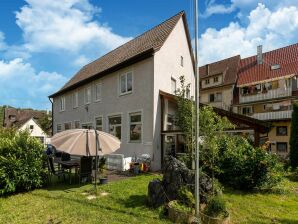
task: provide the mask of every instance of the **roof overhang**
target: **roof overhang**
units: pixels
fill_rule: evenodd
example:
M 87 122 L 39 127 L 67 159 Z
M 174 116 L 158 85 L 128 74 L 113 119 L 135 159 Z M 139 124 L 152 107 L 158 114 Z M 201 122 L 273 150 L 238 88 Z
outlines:
M 238 87 L 243 87 L 255 85 L 260 84 L 266 83 L 270 82 L 284 79 L 288 79 L 296 76 L 296 74 L 289 74 L 291 75 L 280 76 L 282 77 L 277 77 L 269 79 L 262 80 L 254 82 L 247 83 L 239 85 L 236 86 Z

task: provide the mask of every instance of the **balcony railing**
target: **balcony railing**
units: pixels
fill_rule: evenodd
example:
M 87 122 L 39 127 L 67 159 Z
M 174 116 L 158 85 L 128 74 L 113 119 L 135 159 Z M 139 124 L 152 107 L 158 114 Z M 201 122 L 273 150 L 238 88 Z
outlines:
M 271 112 L 259 113 L 255 113 L 251 115 L 250 116 L 250 117 L 261 120 L 270 120 L 287 119 L 291 119 L 292 111 L 293 110 L 288 110 L 284 111 L 279 111 Z
M 202 103 L 207 104 L 213 107 L 214 107 L 226 110 L 230 110 L 231 108 L 232 107 L 227 105 L 223 102 L 222 101 L 218 102 L 204 102 Z
M 291 96 L 292 92 L 292 88 L 290 87 L 286 89 L 281 88 L 272 90 L 269 90 L 265 93 L 260 93 L 253 95 L 240 95 L 239 101 L 241 102 L 239 103 L 244 103 L 256 101 L 260 101 L 270 99 L 279 98 L 289 96 Z

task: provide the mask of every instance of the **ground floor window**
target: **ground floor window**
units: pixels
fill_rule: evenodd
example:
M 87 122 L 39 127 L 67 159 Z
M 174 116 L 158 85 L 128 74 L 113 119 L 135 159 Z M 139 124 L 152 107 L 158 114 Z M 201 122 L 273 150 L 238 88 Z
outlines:
M 129 138 L 130 142 L 141 142 L 142 140 L 142 116 L 141 112 L 137 112 L 139 113 L 130 113 L 129 116 L 129 129 L 130 127 L 129 134 Z
M 121 140 L 121 126 L 122 122 L 121 115 L 117 115 L 115 116 L 111 116 L 108 118 L 109 126 L 109 133 L 115 136 Z
M 74 123 L 74 127 L 75 129 L 79 129 L 80 127 L 80 121 L 75 121 Z
M 71 122 L 67 122 L 69 123 L 64 123 L 64 130 L 68 130 L 71 129 Z
M 103 118 L 101 117 L 97 117 L 96 119 L 95 117 L 96 130 L 101 131 L 103 131 Z
M 62 125 L 61 124 L 57 124 L 57 133 L 61 132 L 62 130 Z
M 82 124 L 82 129 L 93 129 L 93 124 L 91 123 L 84 123 L 86 124 Z
M 45 141 L 43 140 L 46 139 L 42 136 L 35 136 L 35 138 L 37 138 L 43 145 Z
M 279 153 L 286 153 L 287 151 L 287 142 L 277 142 L 277 146 L 276 146 L 278 154 Z

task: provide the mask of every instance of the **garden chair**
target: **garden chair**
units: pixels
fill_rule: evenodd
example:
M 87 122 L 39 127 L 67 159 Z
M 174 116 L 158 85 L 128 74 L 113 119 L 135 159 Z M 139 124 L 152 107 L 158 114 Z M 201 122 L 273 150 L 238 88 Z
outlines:
M 81 184 L 81 182 L 82 178 L 86 178 L 87 181 L 91 181 L 92 169 L 92 157 L 82 157 L 80 161 L 79 178 L 79 184 Z
M 57 166 L 56 168 L 54 165 L 53 157 L 52 156 L 48 156 L 48 160 L 47 158 L 48 164 L 48 170 L 49 178 L 49 182 L 51 182 L 52 176 L 54 176 L 58 177 L 59 180 L 62 175 L 64 180 L 65 182 L 65 176 L 66 174 L 69 175 L 69 179 L 70 178 L 70 174 L 63 169 L 61 169 Z

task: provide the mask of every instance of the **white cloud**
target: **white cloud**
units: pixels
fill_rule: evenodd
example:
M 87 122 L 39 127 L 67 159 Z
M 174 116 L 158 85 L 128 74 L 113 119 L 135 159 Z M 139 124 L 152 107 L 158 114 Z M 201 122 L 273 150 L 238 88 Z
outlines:
M 95 15 L 101 11 L 99 9 L 90 4 L 88 0 L 69 0 L 65 1 L 57 0 L 26 0 L 27 4 L 21 8 L 19 12 L 16 12 L 17 24 L 22 29 L 26 48 L 32 52 L 37 52 L 63 50 L 71 52 L 78 52 L 88 46 L 92 45 L 97 51 L 102 53 L 112 49 L 129 40 L 130 38 L 123 37 L 112 32 L 111 28 L 94 20 Z
M 7 104 L 12 106 L 23 107 L 30 107 L 39 108 L 50 109 L 50 103 L 47 98 L 48 95 L 56 91 L 61 85 L 65 83 L 67 79 L 63 76 L 55 72 L 48 72 L 42 71 L 37 73 L 30 63 L 26 63 L 23 59 L 17 58 L 9 61 L 0 60 L 0 90 L 0 104 Z
M 245 27 L 243 27 L 237 22 L 231 22 L 228 26 L 218 30 L 211 28 L 207 29 L 201 36 L 199 40 L 199 62 L 201 65 L 239 54 L 244 57 L 256 54 L 256 46 L 262 44 L 265 51 L 275 49 L 297 41 L 296 37 L 298 36 L 298 8 L 294 6 L 280 8 L 275 11 L 271 11 L 262 4 L 258 4 L 257 8 L 251 11 L 248 17 L 249 24 Z
M 6 50 L 7 46 L 5 42 L 5 37 L 4 33 L 0 31 L 0 51 Z

